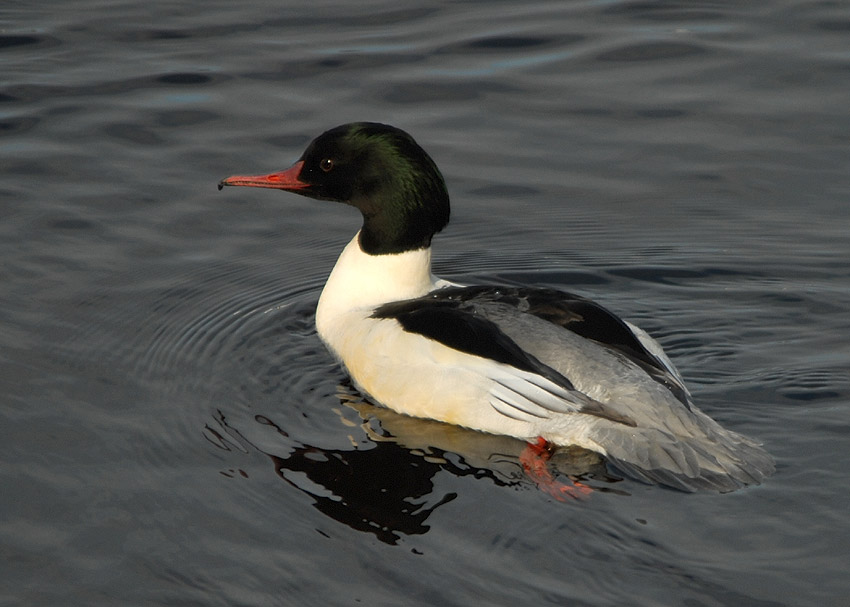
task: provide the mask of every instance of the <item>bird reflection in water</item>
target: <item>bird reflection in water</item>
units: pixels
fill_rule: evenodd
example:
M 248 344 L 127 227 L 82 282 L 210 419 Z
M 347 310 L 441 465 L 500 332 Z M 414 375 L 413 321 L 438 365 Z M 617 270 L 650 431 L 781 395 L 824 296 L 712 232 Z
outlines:
M 527 444 L 514 438 L 486 434 L 443 423 L 413 418 L 370 404 L 347 386 L 341 386 L 339 396 L 342 403 L 358 412 L 367 439 L 349 449 L 326 449 L 293 441 L 287 432 L 267 417 L 258 414 L 254 421 L 273 428 L 284 440 L 286 455 L 271 452 L 252 443 L 218 412 L 215 427 L 209 424 L 205 428 L 205 437 L 217 447 L 232 450 L 236 440 L 245 452 L 250 447 L 267 456 L 272 462 L 276 473 L 289 484 L 312 498 L 314 507 L 327 516 L 356 530 L 373 533 L 380 541 L 395 545 L 402 535 L 422 535 L 430 529 L 426 521 L 435 510 L 459 497 L 453 491 L 435 495 L 434 479 L 440 470 L 459 477 L 488 479 L 498 486 L 520 489 L 537 485 L 520 462 Z M 574 480 L 591 478 L 613 481 L 598 454 L 578 448 L 558 450 L 546 465 L 560 476 Z M 611 491 L 610 485 L 601 490 Z

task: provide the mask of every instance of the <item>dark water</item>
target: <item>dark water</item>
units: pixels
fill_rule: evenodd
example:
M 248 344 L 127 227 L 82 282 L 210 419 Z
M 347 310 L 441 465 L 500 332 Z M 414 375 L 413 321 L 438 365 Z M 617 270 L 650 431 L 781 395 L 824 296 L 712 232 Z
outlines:
M 0 21 L 0 605 L 39 605 L 842 605 L 848 596 L 850 400 L 850 6 L 839 2 L 532 2 L 398 3 L 74 2 L 3 3 Z M 680 493 L 613 478 L 594 462 L 570 461 L 596 491 L 585 501 L 561 504 L 538 490 L 519 472 L 517 442 L 389 415 L 359 402 L 314 333 L 312 312 L 325 277 L 359 222 L 353 210 L 269 191 L 215 191 L 217 181 L 228 174 L 288 167 L 312 136 L 340 123 L 363 119 L 390 122 L 411 132 L 443 168 L 454 203 L 452 226 L 436 240 L 436 270 L 445 276 L 555 286 L 592 296 L 657 335 L 682 371 L 703 410 L 736 431 L 760 437 L 777 460 L 778 472 L 763 486 L 725 495 Z

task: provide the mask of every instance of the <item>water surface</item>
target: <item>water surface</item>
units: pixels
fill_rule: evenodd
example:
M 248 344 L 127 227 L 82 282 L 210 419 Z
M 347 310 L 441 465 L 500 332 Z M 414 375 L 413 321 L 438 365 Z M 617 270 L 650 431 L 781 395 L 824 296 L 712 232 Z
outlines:
M 17 605 L 354 605 L 512 605 L 839 605 L 847 596 L 850 417 L 850 180 L 850 9 L 839 3 L 514 2 L 310 4 L 191 2 L 162 5 L 130 1 L 13 3 L 0 9 L 0 462 L 0 604 Z M 617 478 L 595 460 L 563 458 L 561 473 L 579 472 L 594 492 L 588 501 L 561 503 L 536 489 L 518 468 L 519 442 L 397 416 L 362 403 L 317 338 L 313 324 L 315 302 L 337 255 L 359 224 L 353 209 L 269 191 L 215 191 L 217 181 L 228 174 L 283 169 L 323 130 L 351 120 L 387 121 L 412 133 L 442 167 L 453 201 L 453 223 L 435 242 L 435 271 L 458 280 L 537 284 L 589 295 L 655 334 L 682 371 L 700 407 L 727 427 L 762 439 L 779 469 L 763 486 L 728 494 L 683 494 Z

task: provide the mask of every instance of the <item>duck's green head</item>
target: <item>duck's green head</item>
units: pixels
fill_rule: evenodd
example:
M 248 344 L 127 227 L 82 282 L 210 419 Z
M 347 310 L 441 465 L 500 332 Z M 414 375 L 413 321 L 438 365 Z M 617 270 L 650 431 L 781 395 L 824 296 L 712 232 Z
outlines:
M 220 182 L 219 189 L 226 185 L 264 187 L 286 190 L 317 199 L 343 202 L 359 208 L 364 219 L 360 237 L 361 248 L 369 254 L 392 254 L 429 246 L 433 235 L 438 232 L 448 223 L 450 211 L 449 198 L 442 175 L 431 158 L 406 132 L 391 126 L 377 123 L 360 122 L 342 125 L 324 133 L 311 142 L 301 157 L 291 168 L 281 172 L 257 176 L 232 176 Z

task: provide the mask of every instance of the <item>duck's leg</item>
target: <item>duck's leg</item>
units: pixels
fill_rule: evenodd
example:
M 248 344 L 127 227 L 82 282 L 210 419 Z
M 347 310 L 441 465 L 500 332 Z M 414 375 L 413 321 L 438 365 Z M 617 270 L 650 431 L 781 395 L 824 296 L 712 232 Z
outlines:
M 538 488 L 559 501 L 564 501 L 568 498 L 579 499 L 591 493 L 593 489 L 576 481 L 566 484 L 555 479 L 547 465 L 554 447 L 542 437 L 538 437 L 535 443 L 528 443 L 520 455 L 520 463 L 527 476 L 536 484 Z

